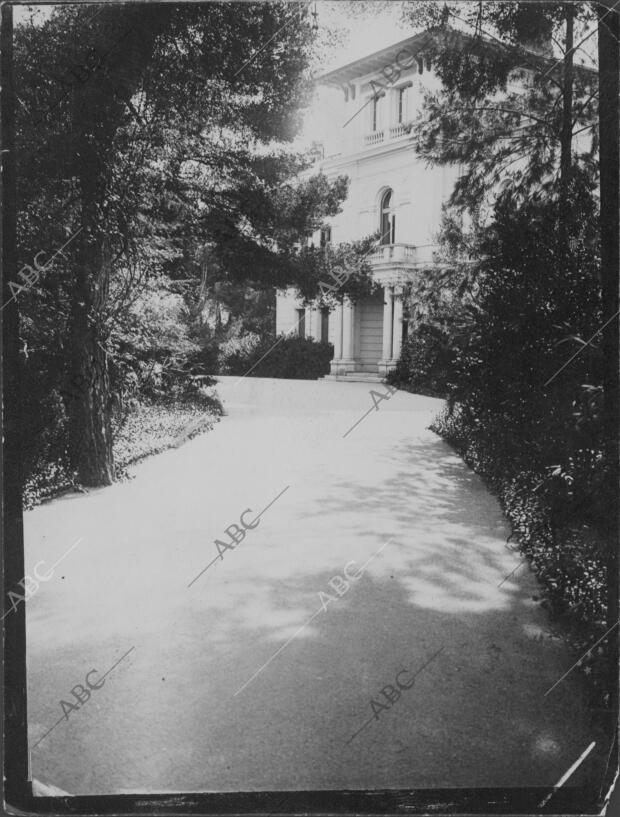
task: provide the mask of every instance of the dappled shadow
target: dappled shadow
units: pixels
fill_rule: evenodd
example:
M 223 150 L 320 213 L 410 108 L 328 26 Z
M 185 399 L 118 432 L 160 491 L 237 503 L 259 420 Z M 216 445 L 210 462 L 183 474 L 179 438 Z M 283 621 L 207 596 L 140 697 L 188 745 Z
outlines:
M 547 615 L 530 599 L 535 583 L 528 571 L 503 581 L 520 561 L 505 545 L 508 530 L 494 498 L 442 441 L 429 435 L 400 449 L 380 452 L 387 475 L 368 486 L 349 480 L 336 481 L 334 491 L 313 498 L 297 511 L 290 558 L 283 561 L 281 550 L 260 549 L 260 559 L 245 555 L 244 569 L 234 572 L 235 594 L 227 593 L 224 564 L 202 588 L 204 605 L 196 598 L 193 615 L 198 619 L 209 611 L 209 628 L 201 637 L 205 671 L 217 688 L 228 689 L 235 717 L 223 719 L 213 741 L 233 741 L 255 779 L 266 788 L 352 788 L 415 786 L 518 786 L 551 785 L 594 738 L 578 679 L 572 676 L 549 698 L 543 694 L 571 664 L 565 648 L 547 637 Z M 442 651 L 390 715 L 377 719 L 347 746 L 350 736 L 373 714 L 369 701 L 404 668 L 414 673 L 441 647 Z M 328 584 L 335 575 L 342 576 L 347 558 L 335 542 L 356 542 L 350 573 L 374 555 L 363 576 L 340 595 Z M 265 774 L 265 757 L 251 758 L 243 747 L 267 736 L 273 741 Z M 573 782 L 596 779 L 602 758 L 595 752 Z M 196 700 L 195 718 L 204 703 Z
M 576 679 L 569 679 L 550 700 L 543 695 L 565 667 L 565 655 L 558 646 L 528 637 L 520 623 L 532 618 L 531 611 L 519 610 L 520 598 L 511 593 L 486 610 L 451 612 L 415 602 L 419 595 L 398 574 L 399 551 L 384 550 L 376 563 L 384 556 L 384 565 L 369 570 L 339 598 L 329 587 L 330 571 L 318 571 L 312 578 L 291 576 L 276 587 L 264 576 L 246 584 L 247 602 L 242 607 L 222 604 L 203 635 L 194 670 L 209 680 L 209 689 L 228 690 L 229 698 L 218 695 L 218 703 L 195 695 L 184 715 L 189 731 L 195 718 L 209 724 L 209 738 L 203 748 L 211 759 L 202 784 L 215 786 L 221 770 L 212 747 L 231 744 L 245 774 L 263 788 L 357 788 L 421 786 L 517 786 L 552 785 L 594 737 Z M 442 647 L 442 651 L 420 675 L 413 688 L 350 743 L 352 735 L 373 715 L 369 700 L 380 700 L 380 690 L 405 668 L 413 675 Z M 574 781 L 595 780 L 602 759 L 594 755 Z M 258 742 L 264 747 L 258 757 L 247 748 Z M 318 591 L 332 592 L 333 598 L 323 597 L 324 611 Z M 217 716 L 224 699 L 227 718 Z M 470 589 L 465 598 L 481 596 Z
M 152 464 L 133 485 L 116 491 L 125 518 L 102 496 L 85 498 L 82 527 L 98 544 L 75 550 L 64 579 L 44 587 L 31 605 L 29 671 L 33 692 L 29 701 L 31 720 L 46 729 L 59 696 L 80 680 L 82 671 L 136 643 L 131 663 L 109 679 L 97 703 L 36 750 L 37 775 L 70 792 L 381 788 L 553 785 L 593 739 L 598 747 L 571 780 L 576 784 L 596 778 L 603 743 L 591 727 L 578 678 L 573 673 L 547 697 L 544 693 L 574 661 L 562 644 L 549 638 L 546 614 L 531 598 L 538 586 L 526 566 L 506 578 L 519 564 L 519 556 L 506 546 L 508 531 L 497 502 L 447 445 L 405 411 L 373 415 L 346 440 L 341 440 L 367 395 L 351 389 L 330 415 L 328 393 L 321 397 L 324 414 L 290 420 L 234 418 L 200 443 Z M 187 583 L 215 556 L 213 540 L 258 494 L 266 502 L 290 482 L 291 487 L 246 539 L 188 589 Z M 373 714 L 369 705 L 403 668 L 414 674 L 441 648 L 408 691 L 350 742 L 351 735 Z M 349 574 L 365 564 L 363 576 L 348 585 L 336 579 L 349 563 Z M 283 385 L 290 403 L 314 392 Z M 96 526 L 105 526 L 106 540 L 93 538 Z

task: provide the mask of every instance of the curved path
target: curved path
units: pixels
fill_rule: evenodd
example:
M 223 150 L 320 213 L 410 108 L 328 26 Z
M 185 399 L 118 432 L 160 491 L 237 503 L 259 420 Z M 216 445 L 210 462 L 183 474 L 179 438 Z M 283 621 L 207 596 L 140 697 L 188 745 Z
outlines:
M 48 567 L 82 537 L 28 604 L 29 712 L 32 774 L 38 781 L 74 793 L 457 787 L 552 786 L 594 739 L 597 747 L 569 781 L 577 785 L 593 779 L 601 761 L 579 679 L 574 672 L 545 696 L 573 661 L 538 603 L 535 578 L 506 545 L 508 530 L 498 505 L 479 480 L 427 426 L 441 402 L 400 392 L 374 408 L 367 384 L 222 378 L 220 388 L 228 414 L 212 431 L 141 464 L 133 481 L 57 500 L 26 514 L 26 560 L 29 574 L 42 558 Z M 223 557 L 188 585 L 218 554 L 214 541 L 230 542 L 224 530 L 243 521 L 254 524 L 236 550 L 221 548 Z M 70 691 L 92 670 L 90 696 L 76 688 L 85 703 L 63 715 L 60 700 L 78 705 Z M 342 436 L 370 408 L 374 409 L 347 436 Z

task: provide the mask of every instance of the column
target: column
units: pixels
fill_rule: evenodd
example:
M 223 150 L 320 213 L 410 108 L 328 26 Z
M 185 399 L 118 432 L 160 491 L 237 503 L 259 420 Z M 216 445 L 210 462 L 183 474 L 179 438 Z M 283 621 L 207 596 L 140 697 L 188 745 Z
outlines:
M 355 362 L 354 357 L 354 342 L 355 320 L 355 307 L 349 299 L 345 298 L 343 305 L 343 332 L 342 336 L 343 350 L 342 360 L 344 365 L 342 370 L 349 371 L 354 371 Z
M 341 360 L 343 355 L 342 332 L 343 334 L 343 306 L 339 302 L 333 314 L 335 319 L 335 342 L 334 344 L 335 348 L 334 359 Z
M 335 331 L 334 336 L 334 356 L 330 365 L 331 374 L 338 374 L 342 361 L 342 352 L 343 346 L 342 341 L 343 319 L 343 305 L 339 303 L 333 312 L 330 312 L 330 323 L 333 321 Z
M 378 365 L 380 374 L 386 374 L 390 367 L 392 356 L 393 326 L 393 318 L 394 296 L 393 287 L 385 286 L 384 291 L 383 330 L 382 357 Z
M 320 342 L 321 340 L 322 317 L 321 313 L 321 309 L 315 307 L 312 311 L 312 317 L 311 334 L 315 341 Z
M 403 321 L 403 309 L 402 292 L 399 291 L 395 293 L 394 301 L 393 320 L 392 351 L 392 367 L 395 366 L 400 355 L 402 343 Z
M 304 336 L 305 338 L 309 338 L 312 334 L 313 327 L 312 316 L 313 309 L 307 306 L 305 309 L 304 327 L 305 331 Z

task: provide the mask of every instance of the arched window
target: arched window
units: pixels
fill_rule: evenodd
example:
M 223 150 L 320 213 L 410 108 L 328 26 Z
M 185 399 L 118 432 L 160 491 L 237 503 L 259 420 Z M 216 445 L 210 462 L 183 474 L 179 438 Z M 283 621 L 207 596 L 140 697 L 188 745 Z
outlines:
M 381 234 L 380 243 L 386 245 L 395 243 L 395 216 L 392 211 L 391 206 L 392 190 L 388 189 L 383 195 L 381 199 L 380 214 L 380 230 Z

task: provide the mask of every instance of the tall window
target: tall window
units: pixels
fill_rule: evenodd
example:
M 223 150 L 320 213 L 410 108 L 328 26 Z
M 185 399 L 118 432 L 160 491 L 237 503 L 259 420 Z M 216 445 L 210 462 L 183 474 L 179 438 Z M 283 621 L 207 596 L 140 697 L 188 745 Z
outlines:
M 381 200 L 380 223 L 381 238 L 380 242 L 385 245 L 395 243 L 395 216 L 392 211 L 391 206 L 392 194 L 392 190 L 387 190 L 383 195 Z
M 324 307 L 321 311 L 321 342 L 326 343 L 328 342 L 329 318 L 329 309 Z
M 398 94 L 398 123 L 401 124 L 405 121 L 406 113 L 406 97 L 407 87 L 399 89 Z
M 323 248 L 327 245 L 331 243 L 331 227 L 325 227 L 321 228 L 320 235 L 320 247 Z
M 372 132 L 377 131 L 381 123 L 381 99 L 385 96 L 385 92 L 381 92 L 376 94 L 372 98 L 372 108 L 371 112 L 372 126 Z
M 299 338 L 303 339 L 306 337 L 305 318 L 305 309 L 297 309 L 296 312 L 298 321 L 297 322 L 297 334 Z

